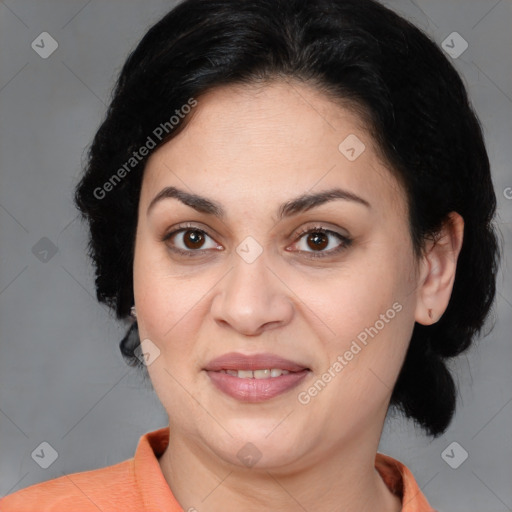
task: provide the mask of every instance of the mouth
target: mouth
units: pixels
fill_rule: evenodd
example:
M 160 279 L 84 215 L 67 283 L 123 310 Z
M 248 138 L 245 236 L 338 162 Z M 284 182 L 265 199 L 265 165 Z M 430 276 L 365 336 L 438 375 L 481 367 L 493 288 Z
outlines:
M 264 354 L 246 355 L 238 353 L 229 353 L 210 361 L 204 369 L 213 385 L 224 394 L 243 402 L 261 402 L 275 397 L 289 391 L 298 385 L 311 371 L 308 367 L 296 362 L 271 354 Z

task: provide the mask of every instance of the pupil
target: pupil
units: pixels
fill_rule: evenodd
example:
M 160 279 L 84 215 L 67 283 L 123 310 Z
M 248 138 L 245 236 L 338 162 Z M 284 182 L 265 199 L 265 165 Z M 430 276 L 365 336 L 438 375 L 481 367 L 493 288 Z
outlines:
M 317 249 L 321 249 L 325 248 L 328 244 L 328 242 L 327 237 L 325 233 L 312 233 L 308 238 L 308 245 L 310 240 L 315 245 L 311 246 L 310 244 L 310 248 Z

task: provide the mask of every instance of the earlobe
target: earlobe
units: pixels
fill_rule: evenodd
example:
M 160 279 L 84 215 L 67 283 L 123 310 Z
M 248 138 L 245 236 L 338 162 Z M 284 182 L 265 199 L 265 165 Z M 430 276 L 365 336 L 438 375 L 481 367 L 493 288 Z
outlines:
M 455 278 L 458 257 L 463 244 L 464 221 L 460 214 L 451 212 L 444 221 L 441 229 L 436 235 L 435 239 L 428 242 L 423 255 L 421 265 L 421 270 L 418 283 L 415 319 L 419 324 L 430 325 L 437 322 L 447 308 L 451 295 Z

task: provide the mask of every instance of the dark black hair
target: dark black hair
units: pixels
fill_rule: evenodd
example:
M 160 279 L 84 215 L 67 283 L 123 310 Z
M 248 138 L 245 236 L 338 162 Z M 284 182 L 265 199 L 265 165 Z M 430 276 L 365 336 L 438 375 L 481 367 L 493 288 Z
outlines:
M 453 292 L 447 310 L 438 322 L 430 326 L 416 324 L 405 360 L 390 401 L 435 437 L 448 427 L 455 409 L 456 389 L 445 361 L 467 349 L 482 328 L 494 298 L 499 252 L 493 224 L 496 202 L 483 135 L 460 76 L 439 47 L 417 27 L 374 0 L 184 0 L 148 31 L 122 68 L 108 112 L 91 145 L 86 170 L 75 192 L 75 203 L 90 226 L 89 253 L 95 263 L 97 299 L 110 307 L 119 319 L 127 318 L 133 302 L 133 258 L 139 196 L 147 155 L 135 163 L 132 153 L 145 145 L 157 126 L 165 127 L 150 153 L 183 129 L 189 116 L 175 126 L 169 120 L 182 106 L 221 85 L 259 83 L 274 79 L 295 80 L 310 84 L 334 98 L 347 102 L 361 113 L 386 163 L 403 185 L 409 206 L 410 230 L 415 250 L 420 254 L 426 240 L 434 236 L 451 211 L 458 212 L 465 220 L 464 239 L 458 262 Z M 134 353 L 140 342 L 135 322 L 119 345 L 128 362 L 138 363 Z

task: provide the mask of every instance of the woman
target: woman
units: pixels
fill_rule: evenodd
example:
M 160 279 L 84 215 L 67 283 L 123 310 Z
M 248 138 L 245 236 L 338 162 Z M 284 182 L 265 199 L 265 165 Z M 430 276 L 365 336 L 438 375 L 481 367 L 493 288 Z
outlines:
M 433 511 L 408 468 L 393 458 L 376 452 L 388 407 L 393 405 L 435 437 L 446 431 L 454 412 L 456 389 L 444 360 L 467 349 L 483 324 L 495 295 L 497 248 L 492 222 L 496 204 L 482 132 L 459 76 L 442 52 L 417 28 L 373 0 L 186 0 L 151 28 L 123 67 L 108 113 L 93 142 L 87 168 L 76 192 L 76 204 L 91 227 L 90 250 L 96 269 L 97 296 L 122 319 L 132 316 L 133 322 L 121 344 L 122 355 L 146 372 L 169 417 L 169 426 L 142 436 L 134 458 L 106 468 L 65 476 L 18 491 L 0 502 L 2 510 L 155 510 L 176 511 L 277 510 L 422 512 Z

